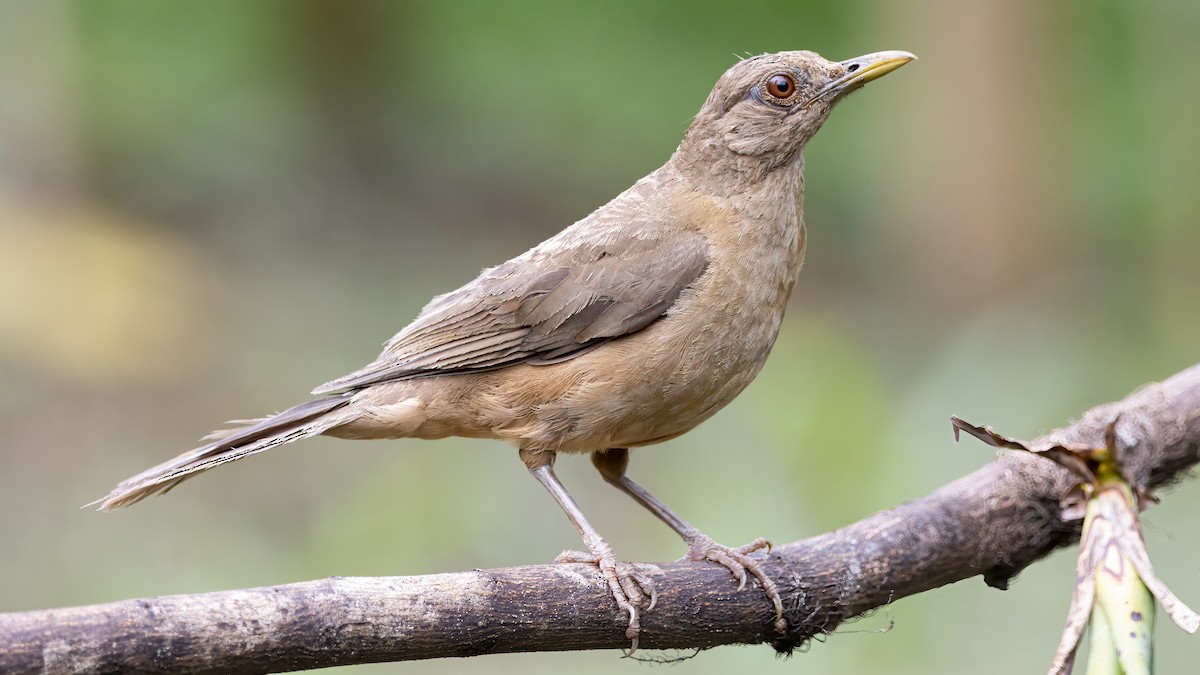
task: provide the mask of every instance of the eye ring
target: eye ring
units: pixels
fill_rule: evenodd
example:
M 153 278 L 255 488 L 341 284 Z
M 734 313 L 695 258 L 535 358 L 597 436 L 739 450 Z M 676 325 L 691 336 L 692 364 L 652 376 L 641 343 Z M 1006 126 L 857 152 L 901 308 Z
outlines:
M 763 88 L 768 95 L 780 102 L 788 101 L 794 97 L 797 90 L 797 85 L 794 77 L 785 73 L 778 73 L 769 77 L 764 83 Z

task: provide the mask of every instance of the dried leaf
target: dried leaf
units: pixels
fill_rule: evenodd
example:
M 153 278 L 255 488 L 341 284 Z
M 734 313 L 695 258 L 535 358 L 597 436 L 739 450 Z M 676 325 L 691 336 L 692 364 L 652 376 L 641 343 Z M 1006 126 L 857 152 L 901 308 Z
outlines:
M 1088 623 L 1095 595 L 1095 560 L 1091 548 L 1082 546 L 1076 567 L 1076 581 L 1067 615 L 1067 621 L 1048 674 L 1053 675 L 1069 675 L 1073 665 L 1074 657 L 1084 630 Z
M 1142 537 L 1139 523 L 1131 504 L 1123 500 L 1105 498 L 1101 500 L 1105 505 L 1105 511 L 1114 524 L 1113 533 L 1122 551 L 1132 564 L 1143 582 L 1162 606 L 1165 613 L 1181 628 L 1189 633 L 1195 633 L 1200 627 L 1200 615 L 1192 610 L 1176 596 L 1170 590 L 1157 576 L 1154 571 Z
M 1084 483 L 1079 483 L 1072 487 L 1060 500 L 1060 518 L 1064 521 L 1074 521 L 1084 518 L 1086 511 L 1086 506 L 1091 494 L 1092 486 Z
M 1121 417 L 1117 416 L 1105 427 L 1104 448 L 1069 448 L 1055 443 L 1039 449 L 1002 435 L 989 428 L 974 426 L 957 417 L 951 418 L 957 442 L 961 430 L 992 446 L 1027 452 L 1052 460 L 1083 480 L 1060 499 L 1061 516 L 1065 521 L 1085 517 L 1076 574 L 1076 583 L 1060 643 L 1049 671 L 1050 675 L 1069 675 L 1085 627 L 1092 621 L 1093 646 L 1089 658 L 1089 673 L 1123 672 L 1127 675 L 1141 675 L 1151 673 L 1153 648 L 1152 631 L 1155 608 L 1153 594 L 1169 617 L 1190 634 L 1200 629 L 1200 617 L 1183 603 L 1155 576 L 1142 536 L 1137 513 L 1157 501 L 1141 486 L 1131 487 L 1121 467 L 1116 427 Z
M 1025 443 L 1002 435 L 987 427 L 977 427 L 953 415 L 951 419 L 956 441 L 959 440 L 959 432 L 964 431 L 991 446 L 1028 452 L 1051 460 L 1070 471 L 1086 483 L 1095 483 L 1095 474 L 1088 464 L 1094 449 L 1088 448 L 1073 449 L 1057 444 L 1042 448 L 1032 448 Z

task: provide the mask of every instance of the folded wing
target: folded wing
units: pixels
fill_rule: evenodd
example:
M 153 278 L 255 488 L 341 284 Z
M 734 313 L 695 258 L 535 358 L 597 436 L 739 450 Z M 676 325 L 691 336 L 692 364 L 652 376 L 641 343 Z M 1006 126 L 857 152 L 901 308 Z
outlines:
M 314 394 L 328 394 L 385 381 L 449 373 L 487 370 L 519 363 L 546 364 L 568 360 L 610 339 L 636 332 L 664 315 L 687 287 L 699 278 L 708 265 L 708 246 L 703 236 L 694 231 L 653 225 L 621 228 L 605 237 L 571 245 L 570 237 L 558 237 L 520 257 L 483 272 L 477 279 L 457 290 L 434 299 L 413 323 L 390 340 L 379 357 L 364 368 L 314 389 Z

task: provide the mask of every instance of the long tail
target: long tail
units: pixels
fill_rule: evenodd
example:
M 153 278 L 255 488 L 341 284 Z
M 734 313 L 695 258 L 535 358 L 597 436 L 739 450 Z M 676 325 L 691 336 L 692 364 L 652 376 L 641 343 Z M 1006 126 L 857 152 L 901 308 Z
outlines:
M 105 497 L 89 505 L 98 505 L 99 510 L 109 510 L 131 505 L 156 493 L 168 491 L 187 478 L 222 464 L 240 459 L 286 443 L 315 436 L 347 422 L 353 417 L 349 414 L 337 414 L 349 403 L 352 392 L 305 402 L 268 418 L 235 421 L 245 426 L 215 432 L 204 439 L 209 443 L 123 481 Z

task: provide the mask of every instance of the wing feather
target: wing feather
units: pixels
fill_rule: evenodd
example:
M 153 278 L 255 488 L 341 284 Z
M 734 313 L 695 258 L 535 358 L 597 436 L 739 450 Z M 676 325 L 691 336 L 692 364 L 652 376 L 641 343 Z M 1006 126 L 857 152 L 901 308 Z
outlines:
M 708 245 L 703 236 L 694 230 L 643 225 L 616 229 L 584 242 L 571 237 L 573 227 L 522 256 L 483 272 L 477 279 L 455 291 L 434 298 L 416 320 L 390 340 L 378 358 L 366 367 L 314 389 L 314 394 L 327 394 L 389 380 L 490 369 L 518 363 L 549 364 L 573 358 L 608 340 L 639 331 L 667 313 L 683 291 L 702 275 L 708 264 Z

